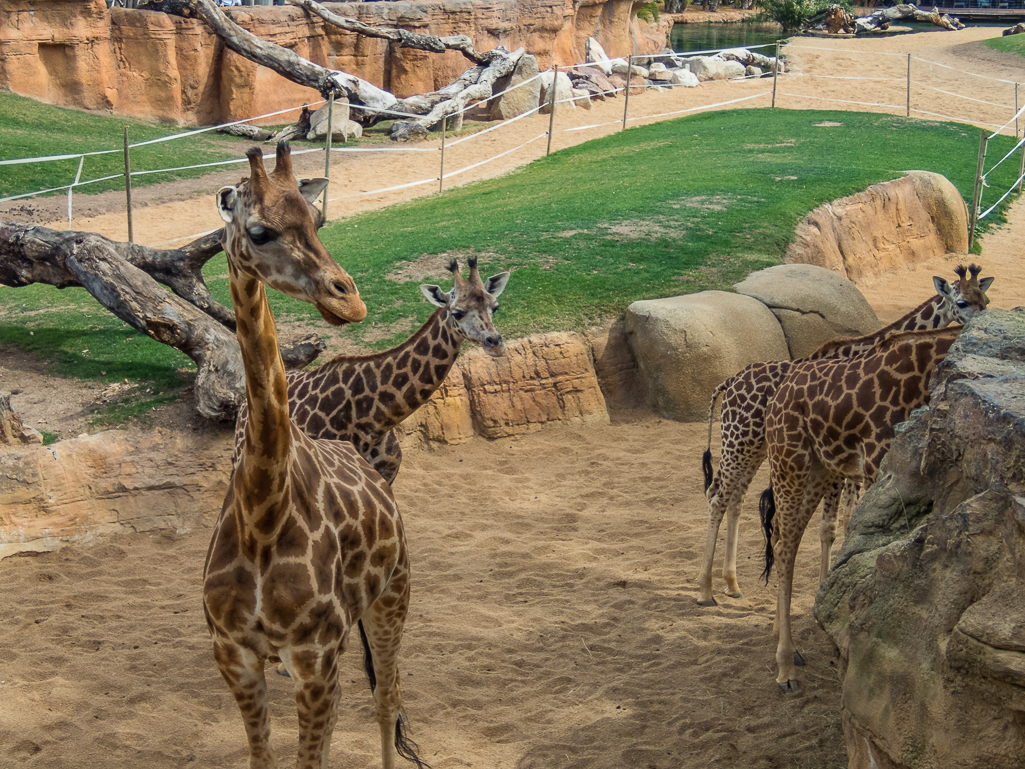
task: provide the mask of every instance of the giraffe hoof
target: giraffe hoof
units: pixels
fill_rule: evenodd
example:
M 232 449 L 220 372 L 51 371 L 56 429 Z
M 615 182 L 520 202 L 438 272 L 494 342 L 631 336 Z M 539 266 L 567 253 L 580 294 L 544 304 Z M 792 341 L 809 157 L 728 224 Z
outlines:
M 711 607 L 718 606 L 717 601 L 713 598 L 705 600 L 698 600 L 697 602 L 699 606 L 706 607 Z
M 279 675 L 290 678 L 290 674 L 283 663 L 276 665 L 275 672 Z
M 738 599 L 743 597 L 743 593 L 739 590 L 735 591 L 736 592 L 731 592 L 727 589 L 723 591 L 726 595 L 732 598 Z
M 805 666 L 805 660 L 803 656 L 799 652 L 795 651 L 793 659 L 795 666 Z
M 781 690 L 784 694 L 791 693 L 797 693 L 799 688 L 797 680 L 789 680 L 783 683 L 777 682 L 777 683 Z

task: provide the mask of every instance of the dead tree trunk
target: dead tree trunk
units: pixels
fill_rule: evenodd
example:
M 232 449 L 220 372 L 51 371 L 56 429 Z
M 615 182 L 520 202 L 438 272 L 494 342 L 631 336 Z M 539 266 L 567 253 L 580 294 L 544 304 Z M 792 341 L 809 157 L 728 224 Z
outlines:
M 476 64 L 452 84 L 436 92 L 400 100 L 392 94 L 350 74 L 321 67 L 280 46 L 262 40 L 235 23 L 210 0 L 150 0 L 147 8 L 187 17 L 200 17 L 231 50 L 248 59 L 269 68 L 293 82 L 315 89 L 326 97 L 332 93 L 347 97 L 354 112 L 352 119 L 367 127 L 392 116 L 388 111 L 419 115 L 423 117 L 397 123 L 392 133 L 392 139 L 405 140 L 440 122 L 444 116 L 460 111 L 469 103 L 491 98 L 495 79 L 512 72 L 523 53 L 522 49 L 512 53 L 501 47 L 482 53 L 476 52 L 468 36 L 456 36 L 441 38 L 394 29 L 377 28 L 334 14 L 312 0 L 290 0 L 295 4 L 333 25 L 357 34 L 396 41 L 403 47 L 438 52 L 457 50 Z
M 893 7 L 878 10 L 868 16 L 855 19 L 855 34 L 862 34 L 885 30 L 891 22 L 903 19 L 911 19 L 917 21 L 925 21 L 946 29 L 955 30 L 963 29 L 964 25 L 955 17 L 940 13 L 935 9 L 931 12 L 923 11 L 913 4 L 901 4 Z
M 198 370 L 195 386 L 198 413 L 209 419 L 233 419 L 244 397 L 244 376 L 231 313 L 212 299 L 198 269 L 221 248 L 212 234 L 180 250 L 162 251 L 112 241 L 94 233 L 63 232 L 27 225 L 0 223 L 0 284 L 15 288 L 41 282 L 60 288 L 75 286 L 83 287 L 104 307 L 134 328 L 160 342 L 181 350 L 196 363 Z M 307 338 L 293 349 L 282 349 L 287 363 L 302 366 L 314 359 L 325 346 L 319 338 Z M 157 280 L 174 287 L 175 295 L 163 289 Z

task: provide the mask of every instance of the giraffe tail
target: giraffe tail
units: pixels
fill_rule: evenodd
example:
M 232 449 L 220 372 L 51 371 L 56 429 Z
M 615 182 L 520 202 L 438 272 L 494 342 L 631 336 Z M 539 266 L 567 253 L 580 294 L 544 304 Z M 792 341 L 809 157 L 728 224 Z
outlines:
M 716 402 L 725 389 L 727 384 L 730 380 L 728 379 L 715 388 L 712 394 L 709 410 L 708 423 L 708 434 L 707 447 L 702 458 L 702 468 L 704 476 L 704 490 L 706 494 L 713 481 L 713 473 L 711 447 L 712 426 L 714 421 Z
M 420 748 L 407 734 L 406 724 L 404 715 L 400 713 L 395 728 L 395 746 L 397 754 L 401 757 L 415 764 L 418 769 L 431 769 L 430 765 L 421 759 L 418 754 Z M 377 682 L 374 670 L 372 653 L 362 620 L 358 620 L 357 624 L 359 629 L 363 655 L 364 669 L 370 684 L 371 691 L 375 691 Z
M 762 493 L 759 504 L 759 511 L 766 540 L 765 561 L 765 568 L 761 575 L 767 585 L 774 562 L 774 551 L 772 541 L 773 521 L 776 511 L 773 490 L 771 486 Z

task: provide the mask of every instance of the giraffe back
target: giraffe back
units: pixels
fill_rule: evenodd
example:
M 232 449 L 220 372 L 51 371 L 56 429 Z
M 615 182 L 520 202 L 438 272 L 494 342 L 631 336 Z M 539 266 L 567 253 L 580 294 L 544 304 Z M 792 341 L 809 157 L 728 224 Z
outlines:
M 834 475 L 869 484 L 875 480 L 881 460 L 893 438 L 895 425 L 905 420 L 914 408 L 928 403 L 930 386 L 935 366 L 944 359 L 962 327 L 951 327 L 939 330 L 912 332 L 890 336 L 868 352 L 846 359 L 824 359 L 795 362 L 770 404 L 766 418 L 766 433 L 773 476 L 787 476 L 787 468 L 805 462 L 812 452 Z

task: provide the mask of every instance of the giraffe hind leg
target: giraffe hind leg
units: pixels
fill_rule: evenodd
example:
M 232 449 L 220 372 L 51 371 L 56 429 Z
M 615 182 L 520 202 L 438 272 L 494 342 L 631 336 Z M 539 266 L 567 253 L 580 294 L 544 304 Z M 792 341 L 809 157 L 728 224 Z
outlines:
M 393 769 L 396 755 L 414 763 L 420 769 L 431 769 L 418 755 L 419 748 L 407 734 L 407 727 L 401 711 L 402 701 L 398 669 L 398 655 L 408 603 L 408 588 L 394 580 L 391 587 L 396 592 L 387 592 L 370 606 L 358 624 L 364 653 L 364 663 L 374 696 L 377 719 L 381 734 L 382 762 L 385 769 Z

